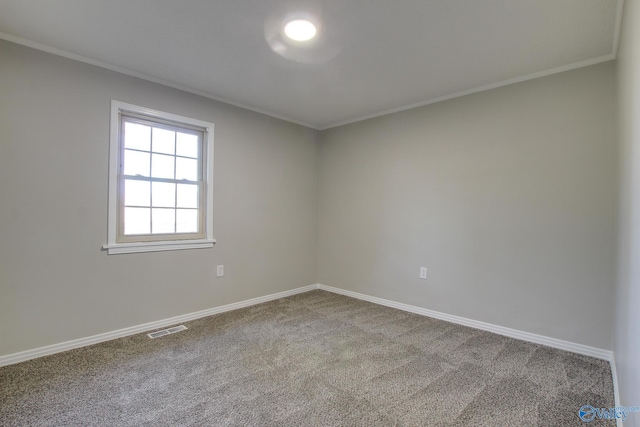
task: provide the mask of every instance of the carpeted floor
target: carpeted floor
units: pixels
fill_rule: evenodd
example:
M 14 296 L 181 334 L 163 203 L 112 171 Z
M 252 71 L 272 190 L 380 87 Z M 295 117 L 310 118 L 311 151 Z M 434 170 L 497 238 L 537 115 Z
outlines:
M 615 406 L 609 362 L 544 347 L 318 290 L 186 323 L 188 330 L 152 340 L 141 334 L 0 368 L 0 426 L 375 426 L 583 426 L 577 412 L 583 404 L 606 408 Z M 598 418 L 588 425 L 606 425 Z

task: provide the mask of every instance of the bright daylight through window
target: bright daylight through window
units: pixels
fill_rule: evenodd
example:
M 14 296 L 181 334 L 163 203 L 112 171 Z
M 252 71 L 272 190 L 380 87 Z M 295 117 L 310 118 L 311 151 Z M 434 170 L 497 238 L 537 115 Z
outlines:
M 210 247 L 214 244 L 212 229 L 213 124 L 118 102 L 112 100 L 109 199 L 109 244 L 104 246 L 110 254 Z

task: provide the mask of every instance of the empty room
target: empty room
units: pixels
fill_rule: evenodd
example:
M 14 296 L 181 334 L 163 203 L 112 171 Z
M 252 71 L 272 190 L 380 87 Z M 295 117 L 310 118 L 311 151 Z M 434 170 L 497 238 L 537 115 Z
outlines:
M 158 1 L 0 0 L 0 426 L 640 426 L 640 121 L 640 6 L 637 0 L 260 0 Z

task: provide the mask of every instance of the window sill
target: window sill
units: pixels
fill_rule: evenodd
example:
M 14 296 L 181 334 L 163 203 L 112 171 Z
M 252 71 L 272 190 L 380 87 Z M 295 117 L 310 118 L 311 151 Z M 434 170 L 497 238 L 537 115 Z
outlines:
M 103 244 L 102 249 L 107 251 L 108 255 L 146 252 L 171 251 L 175 250 L 198 249 L 211 248 L 216 243 L 216 239 L 210 239 L 208 240 L 186 240 L 166 241 L 154 242 L 124 243 L 104 245 Z

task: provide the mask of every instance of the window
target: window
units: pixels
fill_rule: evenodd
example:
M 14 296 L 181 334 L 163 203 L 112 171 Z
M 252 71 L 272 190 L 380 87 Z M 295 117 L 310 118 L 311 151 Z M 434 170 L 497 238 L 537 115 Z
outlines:
M 199 248 L 212 247 L 214 243 L 212 227 L 213 124 L 115 101 L 112 100 L 109 177 L 109 209 L 108 244 L 103 247 L 110 254 Z

